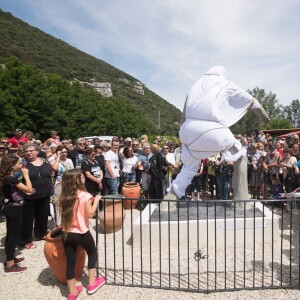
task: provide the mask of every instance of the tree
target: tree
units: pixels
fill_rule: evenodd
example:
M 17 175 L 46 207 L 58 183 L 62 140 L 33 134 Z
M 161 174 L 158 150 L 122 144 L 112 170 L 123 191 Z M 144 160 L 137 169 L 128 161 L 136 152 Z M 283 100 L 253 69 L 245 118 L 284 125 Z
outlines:
M 252 90 L 248 90 L 248 93 L 252 95 L 256 99 L 258 100 L 261 105 L 262 105 L 269 116 L 271 120 L 281 118 L 283 117 L 283 107 L 279 103 L 278 99 L 276 98 L 276 94 L 269 92 L 267 95 L 264 89 L 260 89 L 257 87 Z M 244 117 L 231 128 L 234 133 L 243 133 L 250 134 L 257 129 L 262 128 L 263 125 L 255 115 L 256 114 L 248 112 Z
M 264 126 L 261 126 L 262 129 L 279 129 L 292 128 L 292 126 L 291 122 L 287 119 L 281 118 L 273 118 L 275 119 L 271 119 L 269 123 Z
M 114 135 L 139 136 L 142 134 L 147 134 L 156 133 L 155 124 L 141 109 L 128 101 L 112 98 L 108 99 L 103 97 L 97 92 L 91 89 L 86 89 L 76 82 L 71 85 L 68 81 L 58 75 L 52 74 L 46 74 L 35 67 L 22 64 L 15 58 L 10 58 L 4 68 L 0 68 L 0 122 L 1 134 L 10 136 L 13 132 L 14 128 L 20 128 L 34 132 L 36 138 L 44 139 L 48 138 L 51 130 L 56 129 L 62 138 L 76 138 L 81 136 L 104 135 Z
M 297 98 L 296 100 L 293 100 L 290 105 L 284 107 L 284 112 L 283 110 L 284 117 L 290 121 L 293 127 L 300 127 L 300 118 L 299 114 L 300 110 L 300 102 Z
M 276 118 L 282 116 L 282 112 L 283 108 L 279 103 L 279 102 L 276 95 L 270 91 L 267 95 L 264 89 L 260 89 L 257 87 L 252 90 L 253 91 L 249 90 L 248 91 L 253 97 L 259 101 L 259 102 L 264 108 L 270 118 L 271 119 Z

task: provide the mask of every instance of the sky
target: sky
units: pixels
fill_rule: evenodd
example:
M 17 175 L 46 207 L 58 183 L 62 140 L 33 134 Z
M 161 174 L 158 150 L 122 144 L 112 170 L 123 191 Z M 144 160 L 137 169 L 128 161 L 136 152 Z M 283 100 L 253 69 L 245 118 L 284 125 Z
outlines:
M 246 90 L 257 87 L 276 94 L 280 104 L 289 105 L 291 101 L 300 98 L 300 1 L 294 0 L 144 0 L 0 0 L 1 9 L 42 30 L 95 57 L 103 60 L 136 78 L 157 94 L 182 110 L 187 92 L 203 73 L 215 65 L 223 65 L 227 73 L 227 78 Z

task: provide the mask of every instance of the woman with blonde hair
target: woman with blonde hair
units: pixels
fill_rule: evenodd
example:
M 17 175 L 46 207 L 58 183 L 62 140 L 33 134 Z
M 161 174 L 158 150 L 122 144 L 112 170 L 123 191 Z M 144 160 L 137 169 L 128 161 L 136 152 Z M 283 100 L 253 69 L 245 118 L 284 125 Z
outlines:
M 67 261 L 67 267 L 66 274 L 67 282 L 70 293 L 68 296 L 68 300 L 74 300 L 81 292 L 83 288 L 81 283 L 75 281 L 75 272 L 77 244 L 79 245 L 87 252 L 88 258 L 89 283 L 87 287 L 87 292 L 89 295 L 94 293 L 105 283 L 106 279 L 105 277 L 96 277 L 95 273 L 96 269 L 95 269 L 97 258 L 97 251 L 94 240 L 89 229 L 89 218 L 91 218 L 95 215 L 101 196 L 99 195 L 94 197 L 85 190 L 85 177 L 81 171 L 77 169 L 73 169 L 65 172 L 62 178 L 62 190 L 60 198 L 61 219 L 63 228 L 63 240 Z

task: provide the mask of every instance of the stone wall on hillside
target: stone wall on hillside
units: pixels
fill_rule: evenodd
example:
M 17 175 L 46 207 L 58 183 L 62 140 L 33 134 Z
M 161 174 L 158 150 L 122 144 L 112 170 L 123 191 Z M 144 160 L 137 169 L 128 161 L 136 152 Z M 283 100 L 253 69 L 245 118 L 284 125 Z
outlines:
M 88 82 L 79 81 L 81 85 L 87 86 L 92 88 L 98 92 L 103 96 L 106 97 L 113 97 L 113 95 L 111 87 L 111 83 L 93 82 L 90 83 Z

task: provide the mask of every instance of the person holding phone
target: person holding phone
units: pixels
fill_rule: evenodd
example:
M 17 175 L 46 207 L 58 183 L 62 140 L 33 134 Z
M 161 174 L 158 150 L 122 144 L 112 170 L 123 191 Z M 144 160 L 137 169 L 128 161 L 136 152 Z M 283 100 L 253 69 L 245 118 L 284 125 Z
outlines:
M 35 190 L 33 189 L 29 175 L 28 169 L 24 168 L 22 170 L 22 163 L 19 157 L 12 155 L 7 155 L 2 159 L 0 169 L 0 192 L 5 200 L 5 204 L 3 210 L 3 212 L 6 218 L 6 229 L 5 248 L 6 260 L 4 264 L 4 269 L 5 273 L 19 273 L 25 271 L 28 267 L 23 267 L 18 264 L 24 260 L 24 258 L 15 258 L 15 250 L 21 230 L 23 214 L 24 193 L 30 194 L 34 194 Z M 26 184 L 22 183 L 18 177 L 13 175 L 21 171 Z

